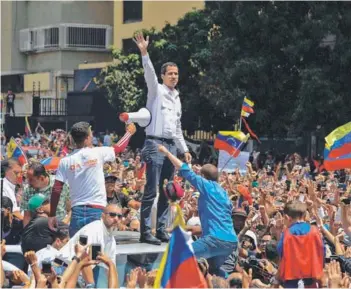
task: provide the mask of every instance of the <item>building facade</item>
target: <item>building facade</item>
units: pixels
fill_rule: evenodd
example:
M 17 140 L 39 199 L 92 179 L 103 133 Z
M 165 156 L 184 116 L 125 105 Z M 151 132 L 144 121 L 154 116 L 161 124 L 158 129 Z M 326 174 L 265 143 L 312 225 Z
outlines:
M 205 1 L 125 1 L 114 1 L 114 46 L 118 48 L 122 49 L 131 44 L 132 39 L 134 32 L 143 29 L 151 29 L 153 27 L 160 31 L 167 23 L 176 24 L 178 20 L 188 12 L 194 9 L 203 9 L 205 6 Z
M 65 98 L 68 91 L 73 90 L 73 79 L 74 71 L 82 63 L 107 62 L 111 61 L 110 47 L 113 43 L 113 2 L 106 1 L 1 1 L 1 20 L 2 38 L 1 61 L 1 90 L 3 98 L 9 89 L 16 94 L 16 112 L 18 116 L 32 114 L 32 97 L 36 95 L 47 98 Z

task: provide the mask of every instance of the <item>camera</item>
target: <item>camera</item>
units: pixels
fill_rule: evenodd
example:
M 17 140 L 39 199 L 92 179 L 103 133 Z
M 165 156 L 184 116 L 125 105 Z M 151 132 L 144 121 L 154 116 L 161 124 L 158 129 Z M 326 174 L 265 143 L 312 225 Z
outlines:
M 271 279 L 274 275 L 271 274 L 267 272 L 261 267 L 259 263 L 263 260 L 259 259 L 258 260 L 255 256 L 251 256 L 245 259 L 241 259 L 238 264 L 248 272 L 250 268 L 251 270 L 252 268 L 253 278 L 254 279 L 259 279 L 263 281 L 265 283 L 269 283 Z

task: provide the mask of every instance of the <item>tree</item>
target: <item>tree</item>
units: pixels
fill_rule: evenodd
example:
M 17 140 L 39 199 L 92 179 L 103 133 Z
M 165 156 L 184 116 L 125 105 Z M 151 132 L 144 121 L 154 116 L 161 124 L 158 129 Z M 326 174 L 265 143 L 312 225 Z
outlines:
M 317 125 L 323 126 L 327 132 L 339 125 L 349 121 L 351 104 L 348 86 L 350 82 L 351 52 L 351 7 L 345 2 L 239 2 L 224 1 L 220 2 L 206 2 L 206 10 L 188 12 L 176 25 L 167 24 L 160 32 L 153 30 L 145 31 L 151 38 L 149 53 L 157 72 L 163 63 L 169 61 L 176 62 L 180 69 L 179 89 L 183 107 L 183 128 L 192 131 L 198 128 L 215 131 L 222 129 L 231 129 L 240 115 L 242 101 L 245 95 L 256 102 L 255 113 L 249 120 L 251 126 L 258 135 L 278 136 L 295 135 L 315 130 Z M 145 104 L 146 93 L 139 56 L 134 54 L 126 55 L 115 50 L 114 55 L 118 63 L 104 70 L 100 79 L 100 86 L 107 89 L 112 104 L 121 106 L 126 110 L 135 110 Z

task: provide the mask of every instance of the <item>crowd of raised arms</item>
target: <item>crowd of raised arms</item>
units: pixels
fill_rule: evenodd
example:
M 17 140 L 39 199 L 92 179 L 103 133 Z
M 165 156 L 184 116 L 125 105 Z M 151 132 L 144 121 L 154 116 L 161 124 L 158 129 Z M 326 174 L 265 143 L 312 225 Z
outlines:
M 229 173 L 222 171 L 214 179 L 225 191 L 231 203 L 231 224 L 238 246 L 233 249 L 220 268 L 212 268 L 216 265 L 204 258 L 198 259 L 199 268 L 204 275 L 210 288 L 248 287 L 267 288 L 277 287 L 292 288 L 302 286 L 311 288 L 322 287 L 336 287 L 349 288 L 351 269 L 351 218 L 350 214 L 351 170 L 329 172 L 322 170 L 319 164 L 297 154 L 287 155 L 269 153 L 253 153 L 247 165 L 247 173 L 242 175 L 237 171 Z M 123 284 L 119 284 L 115 262 L 115 248 L 114 233 L 121 231 L 140 231 L 140 208 L 146 181 L 144 164 L 139 150 L 132 151 L 128 146 L 116 156 L 115 161 L 107 161 L 103 166 L 108 205 L 104 209 L 100 220 L 87 225 L 70 237 L 69 228 L 71 217 L 70 187 L 64 185 L 56 211 L 58 221 L 57 230 L 51 230 L 48 224 L 50 213 L 50 200 L 56 171 L 48 169 L 40 161 L 51 156 L 63 157 L 73 150 L 64 131 L 56 130 L 46 134 L 41 125 L 31 137 L 17 135 L 16 141 L 27 154 L 28 163 L 22 167 L 16 159 L 6 159 L 6 139 L 2 137 L 2 168 L 5 174 L 4 187 L 13 186 L 14 196 L 3 194 L 2 199 L 1 287 L 22 286 L 26 288 L 69 288 L 94 286 L 94 279 L 89 269 L 98 264 L 105 264 L 108 288 L 124 287 L 131 288 L 153 287 L 157 269 L 150 268 L 148 263 L 134 265 L 125 275 Z M 195 183 L 178 173 L 185 168 L 179 167 L 173 180 L 166 180 L 164 185 L 170 181 L 178 183 L 185 195 L 179 202 L 186 224 L 186 229 L 195 241 L 203 235 L 199 212 L 198 202 L 204 188 L 198 188 Z M 213 156 L 198 151 L 193 153 L 192 164 L 188 166 L 195 174 L 205 176 L 207 163 L 217 163 Z M 114 133 L 93 134 L 93 146 L 114 146 L 120 138 Z M 21 245 L 22 255 L 7 253 L 6 246 Z M 104 242 L 95 257 L 88 253 L 92 250 L 90 244 Z M 172 233 L 172 209 L 169 214 L 167 232 Z M 294 239 L 294 236 L 305 236 L 304 241 Z M 90 239 L 88 245 L 83 242 L 86 236 Z M 224 274 L 216 273 L 220 269 Z

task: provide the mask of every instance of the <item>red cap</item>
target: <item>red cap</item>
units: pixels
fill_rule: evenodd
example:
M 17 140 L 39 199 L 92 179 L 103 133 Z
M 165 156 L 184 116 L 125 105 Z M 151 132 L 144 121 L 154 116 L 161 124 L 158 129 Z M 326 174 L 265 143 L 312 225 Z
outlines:
M 184 191 L 180 185 L 179 183 L 170 181 L 172 182 L 168 182 L 165 188 L 164 187 L 164 192 L 166 196 L 170 201 L 174 202 L 184 197 Z

